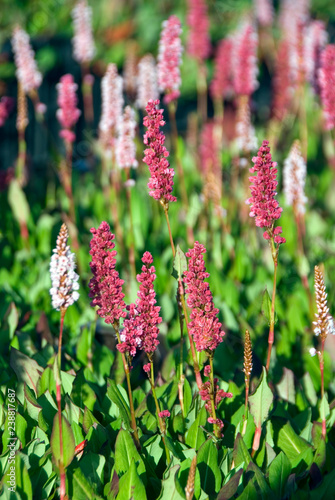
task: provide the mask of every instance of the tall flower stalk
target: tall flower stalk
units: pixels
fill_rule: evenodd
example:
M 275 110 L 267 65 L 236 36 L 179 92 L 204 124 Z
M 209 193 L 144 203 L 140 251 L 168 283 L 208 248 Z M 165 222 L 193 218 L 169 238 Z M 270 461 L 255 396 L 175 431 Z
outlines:
M 18 155 L 15 172 L 15 175 L 20 185 L 26 184 L 25 183 L 26 174 L 25 176 L 26 159 L 26 148 L 25 131 L 28 124 L 27 105 L 27 100 L 26 95 L 20 82 L 18 82 L 17 116 L 16 125 L 18 136 Z
M 258 152 L 257 156 L 252 159 L 254 166 L 250 168 L 250 173 L 256 173 L 256 175 L 249 177 L 250 183 L 251 197 L 245 202 L 250 205 L 250 217 L 254 217 L 256 226 L 266 229 L 262 236 L 269 242 L 274 266 L 274 275 L 270 319 L 270 324 L 268 342 L 268 352 L 266 366 L 267 371 L 269 370 L 272 347 L 274 339 L 275 305 L 277 272 L 278 260 L 278 253 L 280 245 L 287 241 L 281 235 L 283 229 L 279 226 L 275 227 L 275 222 L 280 218 L 282 210 L 275 198 L 277 194 L 276 189 L 278 183 L 276 179 L 277 172 L 276 165 L 272 160 L 268 141 L 264 140 Z
M 59 429 L 60 451 L 60 460 L 59 464 L 60 476 L 60 498 L 63 500 L 66 494 L 65 469 L 63 461 L 63 446 L 61 402 L 61 354 L 64 319 L 68 307 L 74 303 L 80 297 L 78 292 L 79 286 L 78 281 L 79 277 L 75 270 L 75 255 L 70 251 L 70 247 L 67 245 L 68 235 L 67 227 L 64 223 L 60 230 L 50 264 L 50 273 L 52 284 L 50 291 L 53 309 L 60 311 L 60 327 L 57 358 L 56 381 L 56 396 L 58 408 Z
M 91 305 L 97 308 L 97 314 L 104 319 L 105 323 L 113 325 L 119 343 L 121 343 L 120 330 L 120 319 L 126 317 L 124 295 L 122 288 L 124 281 L 119 277 L 119 273 L 116 269 L 116 258 L 117 253 L 114 249 L 115 245 L 113 241 L 116 237 L 111 232 L 107 222 L 102 222 L 98 229 L 92 228 L 91 232 L 93 236 L 90 243 L 90 254 L 92 258 L 90 266 L 93 276 L 89 282 Z M 124 353 L 121 353 L 127 382 L 131 416 L 131 422 L 134 440 L 137 447 L 140 448 L 140 444 L 136 424 L 134 408 L 130 380 L 130 370 Z
M 314 332 L 316 336 L 320 336 L 321 340 L 321 352 L 313 348 L 309 351 L 313 355 L 318 354 L 320 364 L 321 380 L 321 402 L 322 416 L 321 414 L 322 422 L 322 434 L 325 439 L 326 433 L 326 419 L 324 411 L 323 399 L 325 395 L 324 386 L 324 350 L 325 344 L 328 334 L 335 334 L 335 328 L 333 318 L 329 313 L 329 309 L 327 303 L 327 296 L 323 273 L 319 266 L 315 266 L 315 277 L 314 282 L 317 311 L 315 315 L 316 319 L 313 323 L 314 327 Z

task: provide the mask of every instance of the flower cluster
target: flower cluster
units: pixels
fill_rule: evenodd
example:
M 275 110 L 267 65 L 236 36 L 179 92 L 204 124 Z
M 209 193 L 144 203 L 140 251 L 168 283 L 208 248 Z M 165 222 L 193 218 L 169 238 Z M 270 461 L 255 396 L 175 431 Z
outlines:
M 72 74 L 67 74 L 61 77 L 60 81 L 57 85 L 58 96 L 57 103 L 59 107 L 56 114 L 58 120 L 62 128 L 60 135 L 64 140 L 70 143 L 74 142 L 75 138 L 75 133 L 71 130 L 76 123 L 81 113 L 81 112 L 77 107 L 77 94 L 76 96 L 77 85 L 74 81 Z
M 91 305 L 98 307 L 97 312 L 99 316 L 103 318 L 107 324 L 113 324 L 119 321 L 120 318 L 126 316 L 124 299 L 124 295 L 122 291 L 123 280 L 119 278 L 119 273 L 115 270 L 116 261 L 115 257 L 117 253 L 114 249 L 115 245 L 113 241 L 115 237 L 110 231 L 110 228 L 107 222 L 102 222 L 98 229 L 92 228 L 91 232 L 93 236 L 90 243 L 90 254 L 92 258 L 90 265 L 93 276 L 88 284 L 90 289 L 89 296 L 92 300 Z
M 206 0 L 188 0 L 189 11 L 187 17 L 187 23 L 189 27 L 189 33 L 187 49 L 189 55 L 196 58 L 201 61 L 207 58 L 211 49 L 208 31 L 209 31 L 209 20 L 207 11 Z
M 189 330 L 195 343 L 198 352 L 205 350 L 209 351 L 213 351 L 223 339 L 225 333 L 221 328 L 221 324 L 217 317 L 219 311 L 214 305 L 211 291 L 208 283 L 203 281 L 210 276 L 206 270 L 203 255 L 206 251 L 205 246 L 195 241 L 194 248 L 189 250 L 186 255 L 189 259 L 189 264 L 188 269 L 184 274 L 184 282 L 186 286 L 187 304 L 192 310 L 190 317 Z
M 124 110 L 123 116 L 118 125 L 118 133 L 119 133 L 116 146 L 116 157 L 117 163 L 119 168 L 136 168 L 138 164 L 136 159 L 136 155 L 135 134 L 136 129 L 135 112 L 130 106 L 126 106 Z
M 208 381 L 203 384 L 201 389 L 199 392 L 201 399 L 206 402 L 205 407 L 210 416 L 208 417 L 207 421 L 212 424 L 217 424 L 222 430 L 223 424 L 222 420 L 218 419 L 214 419 L 212 415 L 212 409 L 210 401 L 211 401 L 211 388 L 210 381 Z M 214 377 L 214 400 L 215 410 L 223 398 L 230 398 L 234 397 L 232 393 L 228 393 L 219 388 L 218 379 Z
M 304 55 L 303 59 L 305 67 L 306 80 L 314 85 L 316 81 L 316 71 L 318 67 L 319 60 L 320 54 L 323 49 L 327 43 L 328 40 L 328 36 L 324 22 L 319 20 L 312 20 L 308 26 L 305 31 L 304 42 Z
M 142 258 L 143 265 L 140 273 L 137 277 L 137 280 L 140 284 L 138 297 L 135 304 L 131 304 L 128 308 L 129 312 L 129 317 L 125 319 L 121 336 L 121 343 L 117 345 L 118 350 L 123 353 L 127 352 L 132 357 L 134 357 L 137 349 L 141 349 L 151 356 L 159 344 L 158 337 L 159 332 L 158 325 L 162 320 L 159 315 L 160 307 L 155 305 L 156 301 L 153 283 L 156 277 L 155 272 L 155 267 L 152 266 L 153 260 L 152 256 L 149 252 L 145 252 Z M 150 363 L 143 368 L 148 372 L 150 369 Z
M 274 9 L 273 7 L 272 0 L 255 0 L 254 4 L 255 8 L 255 12 L 256 18 L 260 25 L 266 27 L 268 27 L 272 25 L 274 13 Z
M 181 62 L 182 46 L 180 36 L 182 31 L 180 19 L 177 16 L 171 15 L 168 20 L 163 22 L 163 27 L 159 44 L 159 48 L 157 69 L 158 77 L 158 84 L 160 92 L 165 92 L 164 102 L 167 104 L 172 101 L 178 98 L 180 94 L 179 88 L 181 84 L 180 67 Z
M 232 55 L 233 41 L 231 38 L 227 38 L 220 41 L 216 54 L 215 61 L 214 71 L 214 75 L 213 79 L 211 83 L 210 90 L 211 94 L 214 99 L 222 99 L 224 98 L 233 92 L 232 79 Z
M 247 22 L 241 26 L 235 35 L 232 63 L 233 78 L 234 90 L 237 95 L 246 95 L 250 96 L 256 89 L 258 85 L 257 76 L 258 72 L 257 61 L 257 55 L 258 39 L 257 34 L 253 25 Z
M 145 156 L 143 160 L 148 166 L 151 176 L 148 185 L 150 190 L 149 195 L 163 204 L 176 201 L 176 197 L 172 195 L 174 170 L 171 168 L 167 159 L 169 153 L 164 145 L 165 137 L 163 133 L 159 128 L 165 124 L 163 117 L 163 110 L 158 108 L 160 101 L 156 101 L 150 100 L 146 107 L 147 115 L 143 121 L 144 126 L 148 128 L 144 136 L 144 144 L 149 147 L 144 151 Z
M 102 104 L 102 111 L 99 126 L 101 137 L 105 144 L 110 145 L 113 137 L 113 132 L 116 128 L 122 115 L 122 110 L 124 101 L 123 96 L 123 79 L 118 74 L 117 68 L 115 64 L 112 63 L 108 65 L 107 70 L 101 82 Z
M 322 53 L 321 58 L 321 67 L 319 71 L 319 82 L 321 93 L 321 98 L 325 120 L 325 125 L 327 130 L 332 130 L 335 126 L 335 44 L 328 44 Z
M 79 291 L 78 275 L 75 271 L 75 255 L 70 251 L 70 247 L 67 245 L 68 235 L 68 231 L 66 226 L 64 223 L 61 227 L 56 243 L 56 247 L 53 251 L 50 264 L 50 273 L 52 285 L 50 292 L 52 300 L 52 307 L 57 310 L 65 310 L 76 301 L 78 300 L 79 296 L 78 289 Z
M 166 418 L 170 417 L 170 412 L 168 410 L 164 410 L 160 412 L 158 413 L 160 414 L 158 414 L 160 418 Z
M 86 0 L 79 0 L 72 11 L 74 27 L 74 34 L 72 42 L 73 44 L 73 56 L 76 61 L 81 64 L 87 64 L 92 60 L 95 54 L 95 48 L 92 33 L 91 21 L 92 17 L 92 9 L 88 5 Z
M 258 152 L 257 156 L 252 159 L 254 166 L 250 168 L 250 173 L 256 173 L 256 175 L 249 178 L 251 184 L 250 188 L 252 196 L 248 199 L 246 203 L 251 205 L 249 216 L 255 218 L 256 227 L 272 228 L 274 221 L 280 218 L 282 210 L 275 198 L 277 193 L 276 188 L 278 183 L 276 179 L 277 169 L 275 168 L 277 164 L 272 159 L 268 141 L 264 140 Z M 276 227 L 273 232 L 274 236 L 274 240 L 278 245 L 287 241 L 279 235 L 282 231 L 281 227 Z M 263 235 L 265 239 L 269 239 L 270 237 L 267 231 Z
M 157 73 L 155 61 L 154 57 L 150 54 L 146 54 L 140 61 L 138 65 L 137 88 L 137 95 L 136 106 L 141 109 L 145 109 L 149 100 L 157 100 L 159 96 L 157 78 Z
M 31 47 L 29 36 L 21 27 L 18 26 L 14 28 L 12 39 L 12 45 L 14 53 L 14 57 L 17 70 L 16 71 L 16 75 L 23 88 L 24 92 L 27 93 L 37 89 L 41 84 L 42 80 L 42 76 L 37 67 L 34 57 L 34 52 Z
M 302 155 L 299 141 L 295 141 L 287 158 L 284 163 L 283 180 L 284 188 L 284 192 L 286 199 L 286 204 L 290 206 L 292 205 L 296 214 L 301 215 L 305 214 L 305 206 L 307 199 L 304 192 L 306 173 L 306 164 Z
M 323 274 L 319 266 L 315 266 L 315 279 L 314 284 L 317 309 L 317 313 L 315 313 L 316 319 L 313 323 L 314 327 L 314 332 L 316 336 L 320 335 L 323 342 L 326 340 L 328 334 L 335 335 L 335 330 L 334 321 L 332 317 L 329 313 L 329 309 L 327 303 L 327 295 L 324 280 Z

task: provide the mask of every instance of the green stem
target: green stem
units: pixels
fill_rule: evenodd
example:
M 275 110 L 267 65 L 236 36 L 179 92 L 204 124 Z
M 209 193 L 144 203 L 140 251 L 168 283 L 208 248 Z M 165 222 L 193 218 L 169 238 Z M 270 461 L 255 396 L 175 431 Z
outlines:
M 164 446 L 167 460 L 168 464 L 170 461 L 170 454 L 166 444 L 165 436 L 166 432 L 166 428 L 165 423 L 161 417 L 159 416 L 160 410 L 159 404 L 155 390 L 154 375 L 153 363 L 151 359 L 149 359 L 150 363 L 150 374 L 149 379 L 155 403 L 157 416 L 158 421 L 161 433 Z
M 56 395 L 58 410 L 59 431 L 60 447 L 60 460 L 59 464 L 60 478 L 60 496 L 61 500 L 63 500 L 65 496 L 66 492 L 65 481 L 65 470 L 63 462 L 63 447 L 62 424 L 61 397 L 61 357 L 62 339 L 64 319 L 66 311 L 66 308 L 62 308 L 61 311 L 60 329 L 59 338 L 57 359 L 56 380 Z
M 207 119 L 207 86 L 206 71 L 206 67 L 204 62 L 198 61 L 198 76 L 197 81 L 198 103 L 198 114 L 201 120 L 202 124 L 206 123 Z
M 242 435 L 243 437 L 246 431 L 248 416 L 248 404 L 249 388 L 250 380 L 249 376 L 247 377 L 245 377 L 245 407 L 243 419 L 243 424 Z
M 179 399 L 182 413 L 183 417 L 183 421 L 186 417 L 186 410 L 184 404 L 183 392 L 184 384 L 185 377 L 183 371 L 183 350 L 184 344 L 183 323 L 184 317 L 182 308 L 181 297 L 184 292 L 183 286 L 181 282 L 179 282 L 177 292 L 177 301 L 179 317 L 180 331 L 181 335 L 180 348 L 179 373 L 179 381 L 178 385 Z
M 269 370 L 271 355 L 272 346 L 274 342 L 274 332 L 275 312 L 275 308 L 276 286 L 277 271 L 278 259 L 278 250 L 275 246 L 274 239 L 272 235 L 270 241 L 272 255 L 274 264 L 274 276 L 273 287 L 272 298 L 270 318 L 270 325 L 268 341 L 268 353 L 266 367 L 267 373 Z
M 320 362 L 321 382 L 321 400 L 322 416 L 321 414 L 322 422 L 322 434 L 325 439 L 326 435 L 326 417 L 325 419 L 323 400 L 325 392 L 324 389 L 324 351 L 325 339 L 322 339 L 321 344 L 321 352 L 319 358 Z
M 213 366 L 213 360 L 214 354 L 213 352 L 209 355 L 210 369 L 209 379 L 210 381 L 210 398 L 212 414 L 212 417 L 216 420 L 215 395 L 214 373 Z M 215 436 L 219 439 L 222 437 L 221 433 L 221 429 L 217 423 L 214 423 L 214 432 Z

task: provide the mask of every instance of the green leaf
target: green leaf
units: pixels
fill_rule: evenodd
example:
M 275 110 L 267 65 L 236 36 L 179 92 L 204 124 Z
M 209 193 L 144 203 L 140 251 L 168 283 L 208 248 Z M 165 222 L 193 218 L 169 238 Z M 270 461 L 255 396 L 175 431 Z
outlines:
M 98 496 L 92 487 L 90 480 L 86 479 L 84 472 L 82 471 L 80 467 L 76 467 L 72 473 L 67 475 L 68 484 L 69 498 L 76 500 L 88 500 L 86 499 L 95 500 L 102 500 L 101 496 Z
M 204 426 L 206 423 L 206 408 L 202 407 L 195 420 L 186 434 L 185 443 L 191 448 L 199 449 L 201 445 L 205 442 L 206 438 L 204 433 L 200 426 Z
M 326 419 L 330 414 L 330 410 L 328 402 L 326 393 L 325 393 L 320 403 L 319 410 L 321 420 Z
M 262 295 L 262 300 L 261 311 L 262 313 L 266 318 L 268 322 L 268 324 L 270 324 L 271 312 L 271 299 L 270 297 L 267 289 L 265 289 Z
M 312 379 L 309 373 L 310 372 L 306 372 L 303 377 L 303 385 L 305 390 L 305 394 L 308 400 L 312 406 L 316 406 L 316 405 L 318 401 L 318 397 L 313 384 Z
M 254 478 L 250 480 L 240 496 L 238 496 L 238 500 L 259 500 L 259 493 L 256 489 L 255 482 L 256 482 Z
M 137 472 L 135 461 L 133 458 L 127 471 L 121 478 L 119 482 L 119 492 L 116 500 L 130 500 L 128 499 L 137 500 L 146 500 L 147 498 L 145 488 Z
M 28 217 L 29 219 L 30 209 L 26 196 L 19 183 L 16 179 L 13 179 L 10 184 L 8 192 L 8 201 L 12 211 L 13 215 L 17 222 L 22 223 L 27 223 Z
M 31 482 L 27 468 L 21 456 L 18 453 L 15 458 L 15 474 L 16 486 L 15 490 L 20 497 L 25 500 L 33 500 L 33 495 Z
M 183 274 L 187 269 L 187 261 L 186 257 L 184 253 L 177 244 L 176 251 L 176 252 L 173 263 L 173 268 L 172 275 L 177 281 L 182 278 Z
M 284 400 L 294 405 L 296 396 L 295 392 L 294 379 L 294 375 L 292 371 L 284 367 L 283 370 L 283 375 L 281 381 L 276 386 L 279 397 Z
M 243 468 L 241 468 L 235 473 L 227 483 L 223 486 L 218 495 L 217 500 L 228 500 L 234 497 L 235 494 L 239 485 L 241 477 L 243 473 Z
M 182 500 L 183 498 L 178 491 L 176 485 L 176 477 L 181 466 L 177 464 L 169 468 L 164 474 L 162 484 L 162 489 L 158 500 Z
M 82 424 L 85 432 L 87 434 L 91 426 L 95 423 L 99 423 L 97 419 L 96 419 L 91 411 L 85 406 L 83 420 Z
M 267 499 L 271 495 L 271 491 L 269 486 L 261 470 L 257 465 L 252 462 L 250 462 L 246 470 L 246 474 L 250 471 L 254 472 L 256 481 L 259 487 L 260 492 L 263 499 Z
M 121 429 L 118 434 L 115 445 L 115 469 L 119 477 L 124 474 L 128 471 L 132 460 L 134 460 L 136 464 L 139 475 L 145 475 L 145 466 L 143 461 L 137 450 L 133 440 L 131 436 L 128 431 Z
M 316 449 L 313 462 L 316 463 L 320 470 L 324 467 L 326 460 L 326 446 L 325 441 L 323 436 L 321 434 L 320 438 L 317 449 Z
M 287 422 L 283 425 L 285 420 L 278 418 L 273 418 L 272 421 L 277 439 L 276 445 L 285 453 L 291 464 L 292 468 L 299 464 L 301 460 L 305 460 L 308 466 L 312 463 L 313 457 L 312 447 L 303 439 L 297 435 L 289 422 Z
M 70 425 L 66 418 L 62 414 L 61 418 L 62 436 L 63 457 L 62 455 L 61 457 L 60 439 L 59 413 L 57 413 L 54 418 L 53 424 L 53 428 L 50 442 L 52 454 L 55 462 L 58 467 L 61 462 L 63 463 L 64 467 L 67 467 L 71 462 L 74 456 L 75 450 L 75 442 L 72 430 Z
M 244 464 L 245 469 L 252 460 L 249 452 L 240 433 L 238 433 L 236 437 L 234 445 L 233 458 L 235 466 L 236 467 L 237 467 L 242 464 Z
M 107 395 L 111 400 L 118 408 L 120 412 L 120 415 L 125 425 L 127 430 L 131 430 L 130 417 L 130 413 L 129 408 L 114 380 L 107 378 Z
M 255 424 L 258 429 L 266 420 L 273 400 L 273 395 L 271 390 L 268 385 L 267 380 L 267 375 L 265 367 L 263 367 L 263 373 L 259 384 L 254 394 L 249 396 L 249 403 L 250 411 L 253 416 Z
M 212 495 L 219 492 L 221 485 L 221 471 L 218 465 L 218 451 L 214 443 L 211 439 L 208 439 L 200 448 L 197 455 L 197 466 L 200 474 L 201 482 L 201 487 L 207 494 Z
M 34 390 L 37 395 L 37 383 L 40 377 L 43 372 L 43 368 L 40 367 L 36 362 L 36 361 L 30 358 L 13 347 L 12 346 L 10 357 L 10 365 L 16 374 L 19 381 L 27 384 L 27 386 Z
M 333 498 L 334 493 L 335 489 L 335 470 L 334 468 L 331 472 L 324 476 L 323 480 L 320 486 L 315 489 L 311 492 L 310 499 L 313 500 L 328 500 L 332 498 Z
M 288 478 L 291 471 L 291 466 L 289 461 L 284 452 L 280 452 L 277 456 L 271 463 L 269 470 L 269 481 L 271 489 L 276 493 L 278 499 L 284 498 L 285 489 Z

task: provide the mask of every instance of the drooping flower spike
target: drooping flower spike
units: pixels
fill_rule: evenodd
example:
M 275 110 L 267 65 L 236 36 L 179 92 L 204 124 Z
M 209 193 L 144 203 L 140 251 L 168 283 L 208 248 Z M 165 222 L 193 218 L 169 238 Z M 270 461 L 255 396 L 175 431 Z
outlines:
M 72 130 L 82 112 L 77 107 L 78 100 L 76 95 L 77 85 L 74 81 L 72 74 L 67 74 L 61 77 L 60 81 L 57 85 L 58 96 L 57 101 L 59 108 L 56 114 L 58 120 L 62 128 L 59 135 L 67 142 L 71 143 L 75 141 L 75 134 Z
M 70 251 L 70 247 L 67 245 L 68 235 L 67 225 L 63 224 L 57 238 L 56 247 L 53 251 L 50 264 L 50 273 L 52 284 L 50 291 L 51 299 L 52 297 L 52 307 L 57 310 L 65 311 L 68 307 L 78 300 L 79 296 L 78 289 L 79 291 L 78 275 L 75 271 L 75 255 Z
M 165 93 L 164 100 L 166 104 L 178 98 L 180 94 L 179 88 L 181 84 L 180 67 L 181 62 L 182 46 L 180 36 L 182 31 L 180 19 L 177 16 L 171 15 L 168 20 L 163 22 L 163 27 L 159 44 L 158 63 L 157 65 L 158 81 L 159 90 Z
M 143 160 L 148 166 L 151 176 L 148 185 L 150 190 L 149 195 L 160 202 L 165 207 L 170 202 L 174 202 L 178 199 L 172 195 L 174 170 L 171 168 L 167 158 L 170 155 L 164 145 L 165 141 L 165 136 L 159 128 L 165 124 L 163 117 L 163 110 L 158 108 L 160 101 L 156 101 L 150 100 L 146 106 L 147 116 L 144 118 L 143 123 L 147 130 L 144 136 L 144 144 L 149 147 L 144 151 L 145 156 Z

